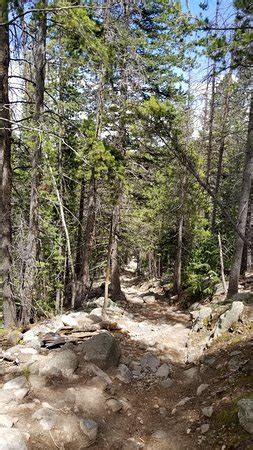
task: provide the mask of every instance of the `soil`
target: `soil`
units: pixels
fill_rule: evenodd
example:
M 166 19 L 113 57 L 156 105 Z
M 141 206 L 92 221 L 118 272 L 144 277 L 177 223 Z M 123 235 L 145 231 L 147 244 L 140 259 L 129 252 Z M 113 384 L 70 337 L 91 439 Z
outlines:
M 91 418 L 97 421 L 99 425 L 98 440 L 89 448 L 100 450 L 108 449 L 113 450 L 122 449 L 127 439 L 134 438 L 144 445 L 144 449 L 192 450 L 197 449 L 253 449 L 253 437 L 242 429 L 238 422 L 237 411 L 237 401 L 241 398 L 253 398 L 252 387 L 253 383 L 252 362 L 253 338 L 250 326 L 242 323 L 235 329 L 218 339 L 205 352 L 200 361 L 191 364 L 187 364 L 187 341 L 192 324 L 190 314 L 177 306 L 169 304 L 168 300 L 161 295 L 158 285 L 154 288 L 156 299 L 154 303 L 141 303 L 146 294 L 152 295 L 150 288 L 145 291 L 145 285 L 139 286 L 134 278 L 127 274 L 122 281 L 127 300 L 124 304 L 126 314 L 116 319 L 122 330 L 114 332 L 115 337 L 119 340 L 122 351 L 122 362 L 138 361 L 146 351 L 151 351 L 172 366 L 172 383 L 170 387 L 164 387 L 153 377 L 147 375 L 142 379 L 124 383 L 114 377 L 115 369 L 107 370 L 108 375 L 114 378 L 111 396 L 123 401 L 124 407 L 120 412 L 111 413 L 105 408 L 103 395 L 90 385 L 88 375 L 78 372 L 76 380 L 56 382 L 46 389 L 37 394 L 35 402 L 48 402 L 64 414 L 69 412 L 84 413 L 77 401 L 75 406 L 71 394 L 75 392 Z M 23 413 L 19 412 L 19 426 L 29 433 L 28 448 L 32 450 L 61 448 L 57 443 L 57 437 L 53 431 L 41 433 L 39 426 L 31 422 L 32 411 L 24 407 Z M 164 431 L 168 437 L 165 444 L 149 446 L 150 436 L 157 431 Z M 203 415 L 202 408 L 213 406 L 213 415 L 209 418 Z M 202 384 L 209 385 L 201 395 L 197 395 L 197 388 Z M 82 448 L 77 444 L 67 444 L 64 448 L 71 450 Z M 185 371 L 196 367 L 195 374 L 191 380 Z M 201 433 L 200 426 L 207 423 L 210 427 L 206 433 Z M 186 397 L 190 398 L 185 404 L 174 409 L 176 405 Z M 30 393 L 24 403 L 31 404 L 35 400 Z

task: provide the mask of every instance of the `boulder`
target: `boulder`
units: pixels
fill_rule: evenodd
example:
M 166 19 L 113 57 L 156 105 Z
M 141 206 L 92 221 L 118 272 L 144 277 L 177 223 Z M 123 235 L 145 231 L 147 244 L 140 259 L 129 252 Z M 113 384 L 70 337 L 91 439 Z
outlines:
M 120 348 L 117 342 L 112 334 L 106 331 L 104 331 L 96 335 L 95 335 L 83 344 L 83 351 L 86 360 L 92 362 L 102 369 L 106 369 L 110 367 L 117 366 L 119 361 L 120 355 Z
M 71 327 L 76 328 L 78 327 L 78 323 L 76 319 L 70 314 L 66 314 L 61 316 L 60 317 L 60 318 L 65 326 L 67 326 Z
M 248 433 L 253 434 L 253 400 L 251 399 L 242 399 L 237 403 L 239 408 L 238 412 L 238 416 L 239 422 L 243 429 L 247 431 Z
M 22 376 L 15 378 L 11 380 L 4 384 L 3 389 L 6 390 L 16 390 L 21 389 L 27 386 L 27 381 L 26 377 Z
M 76 369 L 78 365 L 78 361 L 77 357 L 73 351 L 69 350 L 61 350 L 63 351 L 56 352 L 52 355 L 48 356 L 45 360 L 41 362 L 40 367 L 40 375 L 44 375 L 48 377 L 60 376 L 61 375 L 67 377 L 73 374 Z
M 238 322 L 242 315 L 244 310 L 244 306 L 243 302 L 239 301 L 234 301 L 229 309 L 220 316 L 216 325 L 214 332 L 214 338 L 216 338 L 233 326 L 234 324 Z
M 3 450 L 27 450 L 27 447 L 20 431 L 16 429 L 12 428 L 8 429 L 7 433 L 5 428 L 0 428 L 0 449 Z

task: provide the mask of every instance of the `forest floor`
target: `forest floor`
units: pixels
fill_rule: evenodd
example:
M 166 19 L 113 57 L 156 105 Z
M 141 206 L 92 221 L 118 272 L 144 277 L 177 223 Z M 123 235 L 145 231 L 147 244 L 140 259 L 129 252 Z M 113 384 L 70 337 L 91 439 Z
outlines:
M 253 346 L 252 330 L 248 322 L 241 322 L 229 332 L 222 335 L 209 346 L 199 358 L 195 347 L 202 338 L 201 331 L 196 333 L 197 339 L 190 340 L 193 325 L 191 313 L 175 305 L 171 305 L 163 295 L 158 281 L 139 283 L 131 272 L 126 273 L 122 279 L 123 289 L 126 295 L 126 303 L 110 310 L 110 318 L 116 321 L 120 329 L 113 332 L 121 347 L 121 363 L 133 370 L 131 380 L 118 378 L 116 368 L 111 368 L 105 371 L 113 382 L 105 395 L 104 388 L 94 383 L 83 369 L 78 368 L 73 378 L 62 380 L 31 390 L 20 405 L 15 407 L 15 415 L 7 405 L 4 412 L 16 417 L 14 422 L 19 429 L 26 433 L 28 449 L 52 449 L 56 448 L 77 450 L 83 448 L 80 442 L 61 444 L 62 430 L 60 434 L 53 430 L 42 431 L 38 423 L 31 416 L 39 405 L 60 412 L 62 421 L 71 413 L 80 413 L 80 404 L 85 404 L 85 413 L 99 424 L 99 431 L 96 442 L 88 448 L 100 450 L 109 449 L 113 450 L 124 449 L 129 450 L 143 448 L 148 450 L 215 449 L 253 449 L 253 437 L 240 426 L 237 414 L 238 410 L 237 403 L 240 398 L 253 398 L 252 350 Z M 140 360 L 148 353 L 152 353 L 162 364 L 167 364 L 171 372 L 168 379 L 157 378 L 152 371 L 138 372 Z M 111 412 L 105 405 L 109 398 L 117 399 L 123 406 L 117 411 Z M 13 376 L 0 375 L 0 386 Z M 218 299 L 224 302 L 224 296 L 220 295 Z

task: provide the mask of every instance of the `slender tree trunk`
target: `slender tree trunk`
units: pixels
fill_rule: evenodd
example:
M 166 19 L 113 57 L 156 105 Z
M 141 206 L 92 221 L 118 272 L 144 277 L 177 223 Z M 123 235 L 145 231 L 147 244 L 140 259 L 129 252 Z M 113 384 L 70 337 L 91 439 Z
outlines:
M 242 187 L 240 199 L 239 203 L 238 218 L 237 228 L 243 236 L 245 236 L 246 230 L 246 223 L 247 219 L 248 207 L 250 196 L 252 179 L 253 151 L 253 95 L 251 92 L 251 98 L 249 120 L 247 140 L 245 155 L 244 169 L 243 174 Z M 232 296 L 238 292 L 238 288 L 241 265 L 242 259 L 243 247 L 244 243 L 242 238 L 237 234 L 235 240 L 235 247 L 233 259 L 231 269 L 229 281 L 228 293 L 228 297 Z
M 225 148 L 226 132 L 227 124 L 227 120 L 229 109 L 229 90 L 231 79 L 231 74 L 229 75 L 228 84 L 226 90 L 224 106 L 223 115 L 223 119 L 220 142 L 219 153 L 216 178 L 215 185 L 213 201 L 212 222 L 211 228 L 213 233 L 215 232 L 216 223 L 217 207 L 218 207 L 217 203 L 220 187 L 221 176 L 222 170 L 223 157 Z
M 227 290 L 226 286 L 226 283 L 224 269 L 224 261 L 223 256 L 222 243 L 220 233 L 218 233 L 218 237 L 219 249 L 220 259 L 221 275 L 222 283 L 224 292 L 225 294 Z
M 181 208 L 181 214 L 179 219 L 178 232 L 177 250 L 176 255 L 174 267 L 173 283 L 173 287 L 172 289 L 175 294 L 180 294 L 182 287 L 182 254 L 183 238 L 184 216 L 184 210 L 185 192 L 186 176 L 184 175 L 182 180 L 181 183 L 181 191 L 180 195 L 181 205 L 180 210 Z
M 9 56 L 9 31 L 8 26 L 0 26 L 0 238 L 1 242 L 0 251 L 0 283 L 3 287 L 0 293 L 0 298 L 3 297 L 3 307 L 4 323 L 5 327 L 10 327 L 16 325 L 16 309 L 13 294 L 11 280 L 12 259 L 11 255 L 12 239 L 11 216 L 11 129 L 10 120 L 8 82 Z M 0 22 L 8 22 L 8 1 L 4 0 L 0 4 Z
M 83 259 L 83 249 L 82 245 L 83 237 L 83 229 L 84 207 L 85 185 L 85 180 L 86 179 L 82 178 L 81 185 L 80 194 L 79 205 L 78 220 L 78 224 L 76 242 L 76 257 L 75 266 L 76 278 L 79 279 L 81 274 L 81 263 Z
M 22 308 L 21 317 L 21 323 L 27 325 L 30 321 L 33 302 L 35 295 L 34 291 L 35 285 L 36 269 L 36 265 L 38 253 L 38 242 L 39 200 L 38 189 L 41 179 L 42 145 L 42 137 L 40 132 L 35 136 L 35 147 L 32 156 L 32 173 L 30 201 L 29 224 L 27 251 L 25 263 L 23 286 L 21 297 Z M 34 118 L 37 126 L 42 126 L 42 116 L 44 108 L 45 69 L 46 61 L 46 13 L 42 13 L 37 20 L 37 26 L 35 50 L 35 113 Z M 47 5 L 47 0 L 40 1 L 40 7 L 45 8 Z
M 117 236 L 119 225 L 120 208 L 119 203 L 114 207 L 113 218 L 113 233 L 112 237 L 111 260 L 111 296 L 113 301 L 119 301 L 126 298 L 121 289 L 120 274 L 118 260 L 118 236 Z
M 173 291 L 178 295 L 181 291 L 181 286 L 182 288 L 181 281 L 182 261 L 182 252 L 183 232 L 183 226 L 184 220 L 183 216 L 181 216 L 179 221 L 178 234 L 177 251 L 175 261 L 174 271 L 173 282 Z
M 212 170 L 211 164 L 212 160 L 213 146 L 213 130 L 214 120 L 215 104 L 215 100 L 216 78 L 216 61 L 214 61 L 213 64 L 212 68 L 211 83 L 211 92 L 210 109 L 209 124 L 208 143 L 207 160 L 206 183 L 208 185 L 210 184 L 211 168 Z M 218 24 L 218 18 L 219 12 L 220 0 L 216 0 L 215 21 L 215 26 L 219 25 Z

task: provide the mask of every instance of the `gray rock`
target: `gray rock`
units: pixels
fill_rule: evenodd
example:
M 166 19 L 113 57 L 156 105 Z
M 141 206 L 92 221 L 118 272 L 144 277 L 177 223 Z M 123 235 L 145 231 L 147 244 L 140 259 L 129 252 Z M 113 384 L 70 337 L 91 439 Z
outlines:
M 203 306 L 198 310 L 192 311 L 191 314 L 193 318 L 195 321 L 194 330 L 197 326 L 199 329 L 201 324 L 203 327 L 203 322 L 210 319 L 212 315 L 212 308 L 207 306 Z
M 173 385 L 174 381 L 170 378 L 168 378 L 166 379 L 161 381 L 160 384 L 163 388 L 169 388 Z
M 101 369 L 106 369 L 110 367 L 117 366 L 119 361 L 120 355 L 120 348 L 117 342 L 112 334 L 106 331 L 103 331 L 85 342 L 83 346 L 83 352 L 85 355 L 85 359 L 94 363 Z
M 144 303 L 149 304 L 154 304 L 156 300 L 155 297 L 156 296 L 150 295 L 145 295 L 143 298 Z
M 29 330 L 23 334 L 23 341 L 26 343 L 32 341 L 36 338 L 36 335 L 32 329 L 30 330 Z
M 19 430 L 12 428 L 8 429 L 7 433 L 5 428 L 0 428 L 0 449 L 3 450 L 27 450 L 27 447 L 24 440 L 22 435 Z
M 168 434 L 162 430 L 158 431 L 157 431 L 151 435 L 151 437 L 147 446 L 147 450 L 167 450 L 171 448 L 169 443 L 170 441 Z
M 29 382 L 32 389 L 32 390 L 36 391 L 36 390 L 38 391 L 44 388 L 46 384 L 46 380 L 45 377 L 34 374 L 31 374 L 29 378 Z
M 197 389 L 197 395 L 200 396 L 209 386 L 210 385 L 204 383 L 200 385 Z
M 116 399 L 109 399 L 106 403 L 107 407 L 113 412 L 117 412 L 121 410 L 123 407 L 123 403 L 120 401 Z
M 209 431 L 210 425 L 208 424 L 202 424 L 199 429 L 200 429 L 201 433 L 204 434 Z
M 27 386 L 27 380 L 24 376 L 20 376 L 20 377 L 15 378 L 11 380 L 4 384 L 3 389 L 6 390 L 10 390 L 8 389 L 14 390 L 21 389 L 26 386 Z
M 78 361 L 77 357 L 73 351 L 69 350 L 63 350 L 47 357 L 45 362 L 43 361 L 40 366 L 40 374 L 45 376 L 52 377 L 62 375 L 67 377 L 74 373 L 78 365 Z
M 98 424 L 93 420 L 89 418 L 84 418 L 80 420 L 80 427 L 83 432 L 88 439 L 90 443 L 90 445 L 94 442 L 95 442 L 97 436 L 98 430 Z
M 186 397 L 184 398 L 176 404 L 174 408 L 172 410 L 172 414 L 176 414 L 174 413 L 176 412 L 178 407 L 184 406 L 185 404 L 191 400 L 192 400 L 192 397 Z
M 171 369 L 168 364 L 165 363 L 161 365 L 158 369 L 156 373 L 156 375 L 157 377 L 167 379 L 171 372 Z
M 12 427 L 14 422 L 12 418 L 6 415 L 2 414 L 0 414 L 0 427 L 10 428 Z
M 14 346 L 18 344 L 22 338 L 23 335 L 22 334 L 19 330 L 12 330 L 14 331 L 10 331 L 7 335 L 7 342 L 12 346 Z
M 5 405 L 9 404 L 11 401 L 15 399 L 15 398 L 13 390 L 0 390 L 0 404 Z
M 156 356 L 149 352 L 146 352 L 142 357 L 140 361 L 141 366 L 143 370 L 151 370 L 152 372 L 156 372 L 160 364 L 160 361 Z
M 242 399 L 237 403 L 239 408 L 238 413 L 239 422 L 243 429 L 247 431 L 248 433 L 253 434 L 253 400 L 249 399 Z
M 116 377 L 120 380 L 125 383 L 129 383 L 131 380 L 132 376 L 131 372 L 128 367 L 124 364 L 120 364 L 118 368 L 118 374 L 117 372 Z
M 14 395 L 16 399 L 16 400 L 20 401 L 23 400 L 28 393 L 29 391 L 29 389 L 24 387 L 25 388 L 21 388 L 14 391 Z
M 213 409 L 214 409 L 212 405 L 208 407 L 203 407 L 202 410 L 203 415 L 210 418 L 211 417 L 213 413 Z
M 134 438 L 129 438 L 123 445 L 123 450 L 138 450 L 144 447 L 144 444 L 140 442 Z
M 244 306 L 243 302 L 239 301 L 234 301 L 229 309 L 220 316 L 215 328 L 214 333 L 214 338 L 216 338 L 226 331 L 230 328 L 236 323 L 238 322 L 242 315 L 244 310 Z
M 60 316 L 60 318 L 65 326 L 69 326 L 75 328 L 79 327 L 78 326 L 78 323 L 76 319 L 70 314 L 68 314 Z
M 56 425 L 57 417 L 56 413 L 47 407 L 43 407 L 38 410 L 32 415 L 32 418 L 38 420 L 40 424 L 44 430 L 50 430 Z
M 198 367 L 191 367 L 183 372 L 186 377 L 186 381 L 189 382 L 195 381 L 196 380 L 199 378 L 199 371 Z

